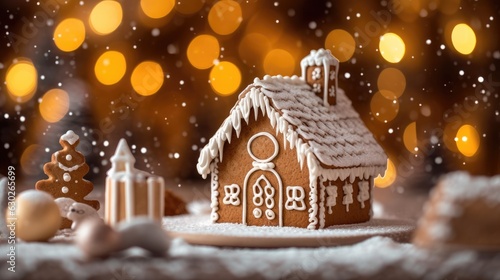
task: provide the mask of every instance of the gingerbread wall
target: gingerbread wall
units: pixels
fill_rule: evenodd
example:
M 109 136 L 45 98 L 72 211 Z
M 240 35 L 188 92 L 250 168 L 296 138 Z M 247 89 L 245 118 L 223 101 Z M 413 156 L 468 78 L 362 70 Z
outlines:
M 231 143 L 224 143 L 223 160 L 218 164 L 219 174 L 219 195 L 218 199 L 219 207 L 219 217 L 218 222 L 242 223 L 243 211 L 243 193 L 245 177 L 252 170 L 254 161 L 247 150 L 247 145 L 252 136 L 260 132 L 267 132 L 276 138 L 279 147 L 279 151 L 276 157 L 270 161 L 276 166 L 272 169 L 281 177 L 283 189 L 282 208 L 283 226 L 307 227 L 309 223 L 309 172 L 306 164 L 300 169 L 295 148 L 291 150 L 288 142 L 285 149 L 283 136 L 281 133 L 277 134 L 270 124 L 269 119 L 259 111 L 259 116 L 257 121 L 252 110 L 248 126 L 242 119 L 242 129 L 238 139 L 234 130 L 232 134 Z M 272 170 L 258 170 L 249 175 L 248 180 L 246 211 L 247 225 L 270 225 L 277 226 L 279 221 L 279 200 L 278 179 Z M 266 194 L 262 196 L 263 202 L 261 206 L 256 206 L 253 201 L 254 194 L 252 186 L 263 175 L 276 190 L 272 196 L 274 204 L 271 209 L 276 217 L 270 220 L 266 216 L 267 207 L 265 202 Z M 286 190 L 287 186 L 299 186 L 303 188 L 305 195 L 304 200 L 305 210 L 286 210 L 284 205 L 287 200 Z M 252 152 L 258 159 L 266 159 L 273 156 L 274 149 L 273 143 L 268 137 L 259 137 L 252 141 Z M 224 186 L 236 184 L 241 188 L 238 197 L 240 205 L 224 204 L 223 200 L 225 196 Z M 254 212 L 257 207 L 263 215 L 259 218 L 255 218 Z

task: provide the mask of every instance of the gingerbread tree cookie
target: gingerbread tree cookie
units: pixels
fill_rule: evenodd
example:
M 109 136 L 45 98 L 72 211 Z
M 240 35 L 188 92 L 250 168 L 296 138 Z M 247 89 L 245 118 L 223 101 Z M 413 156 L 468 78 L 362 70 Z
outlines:
M 52 154 L 51 162 L 44 164 L 44 173 L 50 177 L 45 180 L 41 180 L 36 183 L 36 189 L 48 192 L 55 198 L 66 197 L 71 198 L 77 202 L 84 203 L 98 210 L 99 208 L 99 202 L 96 200 L 85 200 L 84 197 L 88 195 L 93 189 L 93 184 L 89 181 L 83 179 L 83 176 L 88 173 L 89 167 L 85 162 L 84 156 L 75 149 L 79 142 L 79 136 L 75 134 L 71 129 L 61 136 L 59 143 L 60 143 L 63 149 Z M 73 223 L 64 216 L 61 228 L 70 228 Z

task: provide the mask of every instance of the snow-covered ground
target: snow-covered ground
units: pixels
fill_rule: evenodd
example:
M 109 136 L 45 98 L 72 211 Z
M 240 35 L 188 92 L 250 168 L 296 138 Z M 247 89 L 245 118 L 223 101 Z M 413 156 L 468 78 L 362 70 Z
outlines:
M 9 271 L 8 254 L 10 245 L 3 243 L 0 247 L 0 279 L 172 279 L 226 279 L 230 278 L 245 279 L 333 279 L 423 279 L 500 279 L 500 252 L 481 253 L 472 251 L 431 251 L 418 248 L 409 243 L 398 243 L 387 237 L 376 236 L 352 245 L 342 246 L 310 248 L 299 248 L 295 247 L 272 249 L 227 248 L 193 245 L 188 244 L 181 239 L 174 239 L 165 258 L 151 258 L 138 249 L 132 249 L 107 259 L 87 260 L 78 248 L 70 242 L 72 237 L 59 236 L 50 243 L 16 243 L 16 261 L 15 272 Z

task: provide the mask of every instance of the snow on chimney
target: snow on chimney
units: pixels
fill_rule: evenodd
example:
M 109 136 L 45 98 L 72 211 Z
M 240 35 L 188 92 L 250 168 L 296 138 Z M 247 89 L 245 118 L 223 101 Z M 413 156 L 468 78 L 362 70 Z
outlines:
M 302 77 L 312 88 L 316 95 L 322 99 L 325 106 L 331 106 L 336 104 L 336 98 L 338 86 L 338 76 L 339 60 L 333 56 L 329 50 L 320 49 L 318 50 L 312 50 L 309 55 L 302 59 L 301 63 L 302 73 Z

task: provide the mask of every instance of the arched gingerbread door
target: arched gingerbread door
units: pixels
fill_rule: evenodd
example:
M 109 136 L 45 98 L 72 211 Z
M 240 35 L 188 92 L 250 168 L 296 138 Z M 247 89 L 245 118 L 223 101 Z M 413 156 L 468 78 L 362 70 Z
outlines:
M 247 151 L 254 161 L 253 166 L 248 172 L 245 178 L 243 189 L 243 206 L 242 223 L 248 225 L 256 225 L 283 226 L 283 189 L 281 177 L 275 169 L 275 165 L 272 161 L 278 156 L 279 146 L 275 137 L 267 132 L 259 132 L 250 138 L 247 145 Z

